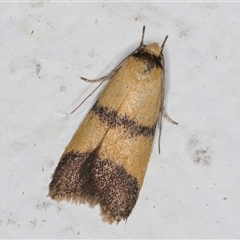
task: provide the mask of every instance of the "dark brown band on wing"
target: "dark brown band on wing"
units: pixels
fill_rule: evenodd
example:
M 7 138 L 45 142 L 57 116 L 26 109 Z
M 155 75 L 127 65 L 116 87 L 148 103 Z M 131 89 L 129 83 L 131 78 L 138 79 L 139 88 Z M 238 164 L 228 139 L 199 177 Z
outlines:
M 49 195 L 52 199 L 59 200 L 69 200 L 82 203 L 87 202 L 92 206 L 100 204 L 103 218 L 110 223 L 115 221 L 118 222 L 122 220 L 127 219 L 136 203 L 140 189 L 137 179 L 126 171 L 122 165 L 117 164 L 113 161 L 109 159 L 101 159 L 98 154 L 97 149 L 91 153 L 81 153 L 72 151 L 62 156 L 62 157 L 53 175 L 53 178 L 49 187 Z
M 111 110 L 101 105 L 97 101 L 91 110 L 93 112 L 97 115 L 102 122 L 106 122 L 110 128 L 123 127 L 125 130 L 126 135 L 130 135 L 131 137 L 143 135 L 145 137 L 154 136 L 156 123 L 153 127 L 150 127 L 144 126 L 131 119 L 128 118 L 127 115 L 122 116 L 118 116 L 117 112 L 115 110 L 111 109 Z
M 139 49 L 136 53 L 135 52 L 132 56 L 145 63 L 148 69 L 149 70 L 150 70 L 155 67 L 162 68 L 163 68 L 161 61 L 161 56 L 157 56 L 150 53 L 144 50 L 144 48 Z

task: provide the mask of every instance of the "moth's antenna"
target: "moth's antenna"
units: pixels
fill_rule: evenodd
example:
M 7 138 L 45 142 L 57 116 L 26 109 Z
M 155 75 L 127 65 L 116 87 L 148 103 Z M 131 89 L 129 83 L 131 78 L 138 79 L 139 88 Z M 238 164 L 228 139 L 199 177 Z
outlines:
M 145 33 L 145 24 L 143 27 L 142 33 L 142 37 L 141 41 L 140 46 L 143 46 L 143 42 Z
M 161 47 L 161 52 L 162 52 L 166 42 L 168 38 L 168 35 L 167 35 L 164 40 Z

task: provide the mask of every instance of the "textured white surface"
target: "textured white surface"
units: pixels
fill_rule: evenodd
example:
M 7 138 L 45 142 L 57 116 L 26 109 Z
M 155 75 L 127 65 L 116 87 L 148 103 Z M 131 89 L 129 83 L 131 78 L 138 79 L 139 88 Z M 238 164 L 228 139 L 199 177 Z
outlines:
M 1 56 L 0 66 L 1 80 L 0 97 L 1 101 L 0 128 L 1 135 L 0 142 L 1 150 L 0 173 L 0 238 L 240 238 L 239 224 L 240 220 L 240 129 L 239 125 L 240 113 L 240 50 L 239 46 L 240 32 L 240 5 L 235 3 L 44 3 L 1 3 L 0 13 L 1 19 Z M 51 177 L 64 149 L 81 121 L 96 99 L 97 94 L 92 97 L 73 115 L 68 114 L 97 86 L 80 81 L 79 76 L 94 78 L 100 77 L 107 73 L 129 53 L 139 45 L 143 25 L 146 25 L 145 45 L 155 41 L 161 43 L 167 33 L 169 37 L 164 50 L 166 65 L 166 92 L 165 107 L 169 115 L 175 120 L 179 122 L 179 126 L 173 126 L 164 119 L 161 146 L 161 156 L 157 152 L 157 141 L 155 141 L 153 151 L 138 202 L 126 224 L 110 225 L 102 223 L 98 207 L 92 209 L 85 205 L 77 205 L 64 202 L 56 203 L 46 196 Z

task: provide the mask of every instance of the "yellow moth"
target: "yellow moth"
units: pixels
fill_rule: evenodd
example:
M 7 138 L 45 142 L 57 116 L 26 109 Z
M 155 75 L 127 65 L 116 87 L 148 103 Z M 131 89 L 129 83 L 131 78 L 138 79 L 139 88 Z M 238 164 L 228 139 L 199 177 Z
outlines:
M 104 220 L 110 223 L 128 219 L 136 203 L 144 178 L 151 152 L 157 122 L 159 121 L 160 125 L 160 137 L 161 131 L 162 114 L 172 123 L 177 124 L 166 115 L 163 104 L 164 100 L 164 61 L 163 50 L 167 37 L 166 37 L 161 47 L 156 42 L 145 46 L 143 42 L 145 29 L 144 25 L 140 46 L 127 57 L 108 75 L 104 77 L 93 81 L 102 81 L 110 79 L 108 84 L 82 123 L 77 130 L 72 139 L 66 148 L 54 173 L 49 188 L 49 196 L 55 200 L 67 200 L 79 203 L 89 203 L 91 207 L 99 204 L 101 208 L 101 212 Z M 91 81 L 84 78 L 84 80 Z

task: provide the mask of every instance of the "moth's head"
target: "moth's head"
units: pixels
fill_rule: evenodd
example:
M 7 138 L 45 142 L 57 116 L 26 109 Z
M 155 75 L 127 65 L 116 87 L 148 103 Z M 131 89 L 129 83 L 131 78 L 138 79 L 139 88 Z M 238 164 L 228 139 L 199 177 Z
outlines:
M 161 47 L 157 44 L 159 43 L 153 43 L 148 45 L 144 45 L 143 43 L 144 41 L 145 29 L 145 25 L 143 26 L 142 35 L 141 42 L 139 48 L 143 47 L 144 49 L 145 50 L 158 57 L 158 56 L 162 55 L 162 52 L 165 44 L 168 37 L 168 34 L 165 38 L 161 46 Z
M 146 63 L 148 63 L 146 65 L 148 69 L 149 70 L 156 66 L 164 69 L 164 62 L 163 49 L 165 44 L 168 37 L 168 34 L 165 38 L 161 46 L 159 46 L 159 44 L 155 42 L 148 45 L 145 45 L 143 44 L 144 40 L 145 26 L 143 26 L 142 36 L 140 45 L 133 54 L 133 56 L 139 60 L 141 60 Z
M 147 45 L 145 45 L 143 44 L 145 31 L 145 26 L 143 26 L 142 34 L 142 38 L 141 41 L 140 46 L 139 48 L 143 50 L 145 52 L 147 52 L 156 57 L 161 57 L 164 55 L 162 54 L 164 46 L 168 37 L 168 34 L 165 38 L 161 46 L 161 48 L 158 43 L 155 42 L 151 44 Z
M 145 51 L 157 57 L 160 57 L 158 56 L 162 55 L 162 50 L 163 50 L 159 45 L 158 43 L 151 43 L 153 44 L 145 45 L 144 47 L 144 51 Z

